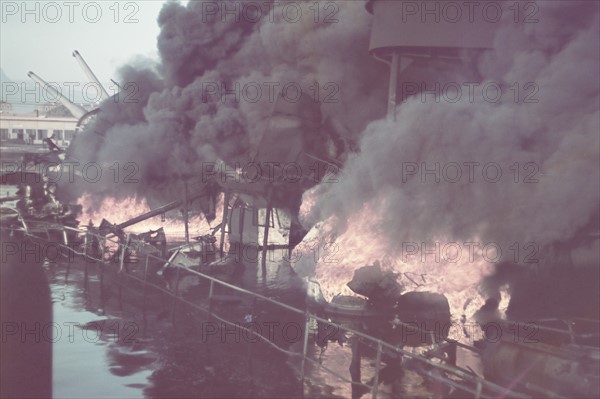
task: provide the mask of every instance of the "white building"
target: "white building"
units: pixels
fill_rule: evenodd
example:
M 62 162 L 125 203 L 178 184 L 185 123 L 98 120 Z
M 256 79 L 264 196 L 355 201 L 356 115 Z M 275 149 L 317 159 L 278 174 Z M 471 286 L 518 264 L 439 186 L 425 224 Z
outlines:
M 44 138 L 52 138 L 55 143 L 61 147 L 67 147 L 74 136 L 78 120 L 67 110 L 61 104 L 46 104 L 38 105 L 33 113 L 23 114 L 17 114 L 12 111 L 12 107 L 9 103 L 3 102 L 0 105 L 0 141 L 3 145 L 12 143 L 17 144 L 44 144 Z

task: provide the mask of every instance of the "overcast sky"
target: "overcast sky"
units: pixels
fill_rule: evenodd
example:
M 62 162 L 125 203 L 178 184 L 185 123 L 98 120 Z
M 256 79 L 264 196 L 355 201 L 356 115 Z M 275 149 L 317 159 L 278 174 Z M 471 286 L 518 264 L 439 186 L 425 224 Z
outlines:
M 28 80 L 27 71 L 33 71 L 49 82 L 88 81 L 71 53 L 77 48 L 101 81 L 105 82 L 116 77 L 115 71 L 122 65 L 132 60 L 137 56 L 157 58 L 156 39 L 159 31 L 156 20 L 159 12 L 165 1 L 161 0 L 127 1 L 29 1 L 25 2 L 0 0 L 1 12 L 0 51 L 0 66 L 6 76 L 13 80 Z M 26 13 L 25 6 L 30 13 Z

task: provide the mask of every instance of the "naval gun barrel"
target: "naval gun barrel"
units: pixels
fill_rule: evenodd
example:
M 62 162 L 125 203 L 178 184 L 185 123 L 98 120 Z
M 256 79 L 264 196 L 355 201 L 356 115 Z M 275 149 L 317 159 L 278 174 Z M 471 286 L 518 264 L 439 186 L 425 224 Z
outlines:
M 177 200 L 135 217 L 118 224 L 114 224 L 104 219 L 102 221 L 99 227 L 100 234 L 105 235 L 111 233 L 119 236 L 123 236 L 123 229 L 167 212 L 185 205 L 185 200 Z M 194 195 L 187 198 L 188 204 L 194 200 L 207 194 L 203 190 Z
M 179 200 L 165 205 L 150 211 L 138 216 L 116 225 L 115 227 L 119 229 L 123 229 L 143 221 L 150 218 L 154 217 L 179 207 L 183 204 L 183 201 Z
M 44 80 L 33 72 L 28 72 L 28 77 L 41 86 L 45 90 L 56 96 L 59 102 L 72 113 L 75 117 L 79 119 L 87 113 L 87 110 L 79 105 L 74 103 L 55 88 L 49 84 Z
M 103 86 L 100 81 L 78 51 L 76 49 L 73 53 L 73 57 L 77 60 L 83 70 L 89 79 L 96 84 L 97 87 L 100 92 L 101 99 L 104 100 L 109 98 L 109 94 Z

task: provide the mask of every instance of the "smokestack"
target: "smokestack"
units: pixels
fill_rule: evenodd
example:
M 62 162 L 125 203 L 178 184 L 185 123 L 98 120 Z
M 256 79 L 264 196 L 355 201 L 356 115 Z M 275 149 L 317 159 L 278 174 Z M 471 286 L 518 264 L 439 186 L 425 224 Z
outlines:
M 389 120 L 395 120 L 396 98 L 399 73 L 410 65 L 417 58 L 445 58 L 458 59 L 462 50 L 482 50 L 492 48 L 495 34 L 499 24 L 486 22 L 482 18 L 478 18 L 471 22 L 442 19 L 436 23 L 427 22 L 423 20 L 422 10 L 423 4 L 384 0 L 368 0 L 366 6 L 367 11 L 373 15 L 373 24 L 370 41 L 369 50 L 372 56 L 390 66 L 390 74 L 388 96 L 388 116 Z
M 45 88 L 47 90 L 57 97 L 61 104 L 65 106 L 75 117 L 79 119 L 84 116 L 87 112 L 84 108 L 72 102 L 66 97 L 45 81 L 40 77 L 31 71 L 28 73 L 28 77 Z
M 371 54 L 390 61 L 393 53 L 397 51 L 403 56 L 412 57 L 445 57 L 458 58 L 462 49 L 484 50 L 493 48 L 494 38 L 500 24 L 488 22 L 482 18 L 474 18 L 470 22 L 467 17 L 462 15 L 458 20 L 451 20 L 445 15 L 437 21 L 432 21 L 433 17 L 424 13 L 425 9 L 424 5 L 415 4 L 414 9 L 404 2 L 381 0 L 368 0 L 366 8 L 373 16 L 373 21 L 369 49 Z M 491 1 L 483 1 L 482 9 L 486 9 L 485 3 L 496 3 Z
M 101 95 L 102 100 L 109 98 L 109 95 L 89 66 L 77 50 L 73 51 L 73 57 L 77 60 L 80 66 L 87 75 L 88 79 L 96 83 Z

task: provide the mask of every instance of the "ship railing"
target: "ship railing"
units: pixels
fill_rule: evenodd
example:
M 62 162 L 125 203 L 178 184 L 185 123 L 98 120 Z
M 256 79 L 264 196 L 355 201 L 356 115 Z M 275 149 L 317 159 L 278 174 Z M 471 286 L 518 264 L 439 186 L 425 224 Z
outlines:
M 64 226 L 65 230 L 84 235 L 83 250 L 74 245 L 57 244 L 76 254 L 107 265 L 111 260 L 106 258 L 102 250 L 98 258 L 89 253 L 87 243 L 91 237 L 95 237 L 103 249 L 109 246 L 116 246 L 118 258 L 112 257 L 112 262 L 118 262 L 119 274 L 143 284 L 145 298 L 147 286 L 155 289 L 173 298 L 174 304 L 178 301 L 204 313 L 229 326 L 250 334 L 281 353 L 300 358 L 300 385 L 303 392 L 307 362 L 310 363 L 346 383 L 368 389 L 371 393 L 372 398 L 377 398 L 379 391 L 379 383 L 382 355 L 402 357 L 420 366 L 412 369 L 422 376 L 470 394 L 475 398 L 507 397 L 516 398 L 531 398 L 532 395 L 515 391 L 511 388 L 504 387 L 488 380 L 472 371 L 438 361 L 405 349 L 400 345 L 395 345 L 365 333 L 321 317 L 310 311 L 294 307 L 272 298 L 242 288 L 204 273 L 173 263 L 169 260 L 149 253 L 145 254 L 143 278 L 128 272 L 126 265 L 126 253 L 136 249 L 113 238 L 106 237 L 86 229 Z M 217 313 L 213 305 L 214 293 L 217 286 L 224 287 L 240 294 L 247 295 L 254 299 L 266 302 L 303 317 L 305 322 L 302 340 L 302 353 L 291 351 L 282 347 L 256 331 L 226 319 Z M 311 326 L 316 321 L 356 337 L 376 350 L 374 376 L 372 385 L 350 380 L 308 355 L 308 345 Z M 202 306 L 183 297 L 178 288 L 180 279 L 183 273 L 192 274 L 209 283 L 207 306 Z M 176 271 L 174 290 L 167 289 L 149 281 L 149 264 L 151 260 L 174 267 Z M 552 396 L 549 392 L 540 387 L 535 387 L 529 384 L 529 390 Z M 478 351 L 474 348 L 452 340 L 447 341 L 470 350 Z M 413 329 L 418 328 L 413 324 L 398 322 L 405 327 Z M 40 239 L 39 235 L 34 237 Z

